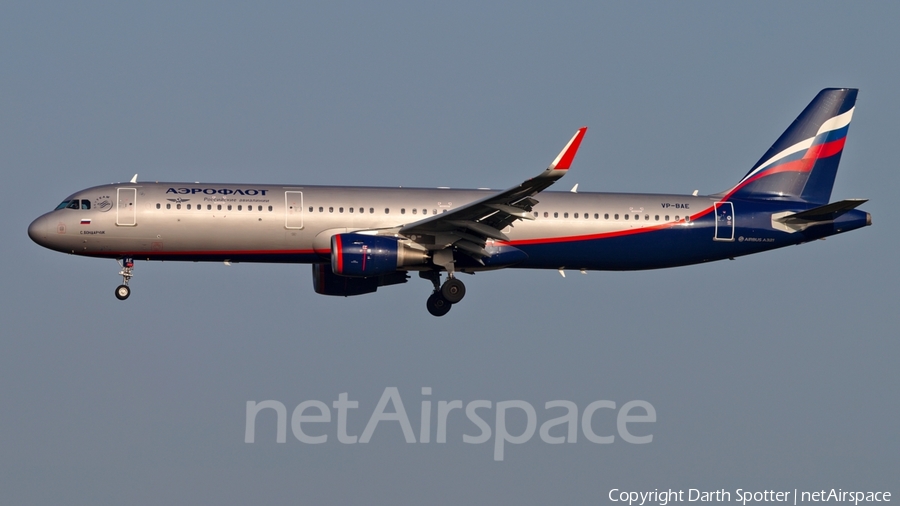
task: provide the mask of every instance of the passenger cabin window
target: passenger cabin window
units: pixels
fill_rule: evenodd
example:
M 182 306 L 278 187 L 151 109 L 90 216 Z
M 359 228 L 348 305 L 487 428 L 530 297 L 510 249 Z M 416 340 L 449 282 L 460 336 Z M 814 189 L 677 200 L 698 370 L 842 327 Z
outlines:
M 660 216 L 659 215 L 655 215 L 655 221 L 659 221 L 660 220 Z
M 374 214 L 374 208 L 369 208 L 369 212 L 370 214 Z
M 615 220 L 618 220 L 619 219 L 619 215 L 617 214 L 615 214 L 614 217 Z
M 626 214 L 625 213 L 624 218 L 625 220 L 629 220 L 630 219 L 630 215 Z
M 559 217 L 559 213 L 558 212 L 554 212 L 554 218 L 558 218 Z
M 227 205 L 227 210 L 230 211 L 232 210 L 232 205 Z
M 401 208 L 401 214 L 405 214 L 406 210 L 405 212 L 405 208 Z
M 607 220 L 609 219 L 609 214 L 607 213 L 604 214 L 604 219 L 608 219 Z
M 273 207 L 270 205 L 269 207 L 268 205 L 268 210 L 269 212 L 273 211 Z M 321 213 L 321 209 L 320 207 L 320 211 Z
M 179 210 L 181 209 L 181 204 L 179 203 L 180 204 L 176 204 L 176 209 L 180 209 Z
M 190 210 L 191 208 L 191 204 L 187 204 L 186 207 L 187 210 Z
M 665 221 L 669 221 L 670 219 L 669 215 L 665 215 L 664 219 Z
M 389 208 L 385 208 L 384 212 L 385 214 L 389 214 L 390 210 Z
M 171 209 L 171 204 L 167 203 L 166 205 L 166 209 Z
M 217 205 L 217 210 L 222 210 L 222 205 L 220 204 Z
M 544 212 L 544 218 L 548 218 L 549 217 L 549 213 L 548 212 Z
M 160 209 L 161 208 L 161 204 L 159 203 L 156 204 L 156 209 Z

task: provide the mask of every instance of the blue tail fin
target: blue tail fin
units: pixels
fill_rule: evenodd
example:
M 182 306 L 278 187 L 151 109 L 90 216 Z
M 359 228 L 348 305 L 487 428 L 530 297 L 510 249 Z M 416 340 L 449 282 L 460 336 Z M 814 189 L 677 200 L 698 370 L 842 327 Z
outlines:
M 725 193 L 724 200 L 730 197 L 739 198 L 802 201 L 818 204 L 825 204 L 829 201 L 857 96 L 858 89 L 843 88 L 822 90 L 737 185 Z

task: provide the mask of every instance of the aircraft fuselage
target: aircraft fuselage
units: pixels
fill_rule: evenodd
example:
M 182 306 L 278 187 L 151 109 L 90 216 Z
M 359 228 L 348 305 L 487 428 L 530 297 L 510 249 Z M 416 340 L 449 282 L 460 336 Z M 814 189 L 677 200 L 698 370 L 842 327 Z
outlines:
M 78 208 L 59 208 L 36 219 L 28 233 L 38 243 L 54 250 L 83 256 L 156 260 L 301 263 L 329 263 L 332 235 L 360 230 L 391 229 L 439 214 L 497 192 L 488 190 L 163 183 L 128 183 L 94 187 L 72 194 L 65 202 L 79 201 Z M 773 221 L 773 215 L 800 212 L 815 206 L 797 202 L 720 200 L 709 196 L 647 194 L 543 192 L 532 212 L 534 221 L 519 221 L 503 230 L 510 241 L 488 240 L 487 248 L 516 247 L 528 256 L 510 267 L 547 269 L 634 270 L 673 267 L 740 256 L 817 239 L 871 224 L 869 213 L 853 209 L 834 221 L 792 229 Z M 457 270 L 476 271 L 492 268 L 474 264 L 460 266 Z

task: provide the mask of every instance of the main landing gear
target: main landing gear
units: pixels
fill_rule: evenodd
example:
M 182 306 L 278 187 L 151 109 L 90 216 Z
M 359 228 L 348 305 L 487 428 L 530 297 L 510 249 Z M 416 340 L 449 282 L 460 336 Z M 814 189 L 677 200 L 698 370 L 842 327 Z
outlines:
M 131 291 L 128 285 L 130 280 L 134 276 L 133 271 L 134 263 L 132 258 L 123 258 L 121 264 L 123 267 L 119 274 L 123 277 L 123 283 L 116 288 L 115 293 L 116 298 L 120 300 L 126 300 L 130 295 Z
M 464 283 L 460 280 L 454 277 L 452 272 L 448 275 L 448 279 L 441 285 L 440 281 L 441 275 L 439 271 L 427 271 L 425 272 L 420 272 L 420 277 L 431 280 L 434 286 L 434 291 L 428 298 L 426 302 L 426 306 L 430 314 L 438 317 L 446 315 L 449 312 L 453 305 L 461 301 L 465 295 L 466 291 Z

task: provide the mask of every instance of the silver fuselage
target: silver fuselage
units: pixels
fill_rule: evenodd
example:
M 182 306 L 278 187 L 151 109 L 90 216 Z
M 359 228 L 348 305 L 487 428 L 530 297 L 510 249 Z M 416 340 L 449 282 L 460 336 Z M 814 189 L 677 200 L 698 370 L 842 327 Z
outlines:
M 475 190 L 177 183 L 147 183 L 139 182 L 92 187 L 69 196 L 66 201 L 90 202 L 90 209 L 57 209 L 35 220 L 28 232 L 39 244 L 58 251 L 85 256 L 155 260 L 311 263 L 328 262 L 330 253 L 330 239 L 334 234 L 362 230 L 391 229 L 451 210 L 491 194 L 496 190 Z M 745 226 L 731 231 L 731 240 L 713 240 L 727 238 L 712 220 L 701 219 L 712 214 L 715 197 L 677 195 L 543 192 L 533 211 L 534 221 L 521 220 L 504 230 L 512 245 L 526 251 L 530 257 L 514 267 L 630 270 L 673 266 L 738 256 L 806 240 L 800 236 L 771 229 L 770 213 L 735 204 L 733 223 Z M 651 236 L 658 251 L 648 252 L 644 242 Z M 787 241 L 772 237 L 794 235 Z

